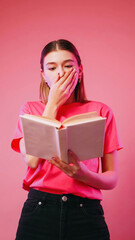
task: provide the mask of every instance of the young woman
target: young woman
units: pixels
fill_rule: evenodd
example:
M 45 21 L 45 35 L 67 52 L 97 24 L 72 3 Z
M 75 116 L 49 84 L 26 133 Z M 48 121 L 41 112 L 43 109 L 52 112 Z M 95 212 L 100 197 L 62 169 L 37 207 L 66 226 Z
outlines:
M 102 207 L 100 203 L 102 199 L 101 189 L 113 189 L 116 185 L 118 176 L 117 165 L 117 150 L 122 148 L 119 138 L 112 110 L 106 105 L 99 102 L 86 100 L 84 88 L 83 75 L 83 68 L 80 57 L 77 50 L 73 44 L 67 40 L 60 39 L 60 40 L 51 42 L 46 45 L 42 51 L 41 56 L 41 74 L 40 95 L 41 101 L 28 102 L 23 105 L 20 112 L 22 114 L 26 113 L 36 115 L 40 115 L 61 121 L 73 115 L 88 112 L 97 111 L 99 115 L 107 118 L 105 132 L 104 154 L 101 160 L 102 172 L 98 172 L 100 158 L 86 160 L 81 163 L 75 153 L 69 150 L 69 154 L 72 164 L 67 164 L 56 156 L 52 156 L 52 159 L 42 159 L 26 154 L 21 124 L 19 119 L 14 138 L 12 141 L 12 148 L 21 153 L 28 167 L 23 182 L 23 188 L 29 191 L 28 198 L 24 204 L 21 215 L 16 236 L 16 240 L 90 240 L 110 240 L 109 232 L 106 224 Z

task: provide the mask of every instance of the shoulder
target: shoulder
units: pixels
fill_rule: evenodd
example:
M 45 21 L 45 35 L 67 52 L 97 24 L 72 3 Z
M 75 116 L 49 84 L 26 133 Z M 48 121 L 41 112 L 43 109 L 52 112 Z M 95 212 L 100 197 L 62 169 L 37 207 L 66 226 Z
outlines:
M 34 115 L 38 114 L 40 115 L 40 112 L 41 114 L 44 109 L 45 105 L 45 104 L 40 101 L 28 101 L 24 103 L 21 107 L 20 113 L 21 112 L 22 112 L 30 114 L 36 114 Z
M 104 117 L 107 117 L 108 114 L 112 114 L 112 110 L 107 104 L 97 101 L 90 100 L 84 103 L 87 105 L 87 106 L 90 112 L 91 111 L 97 111 L 98 114 Z

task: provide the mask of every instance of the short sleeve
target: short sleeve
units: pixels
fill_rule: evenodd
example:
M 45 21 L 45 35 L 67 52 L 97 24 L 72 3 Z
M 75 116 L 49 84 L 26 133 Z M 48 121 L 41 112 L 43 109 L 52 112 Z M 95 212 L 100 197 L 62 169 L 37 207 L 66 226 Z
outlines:
M 23 138 L 23 133 L 21 123 L 20 117 L 19 117 L 16 128 L 13 138 L 11 142 L 11 148 L 17 152 L 21 153 L 20 152 L 20 150 L 19 143 L 20 139 Z M 26 103 L 21 107 L 20 112 L 19 116 L 20 115 L 24 115 L 25 113 L 30 114 L 30 111 L 28 103 Z
M 106 124 L 105 133 L 104 150 L 104 154 L 109 153 L 115 150 L 119 150 L 123 148 L 123 147 L 121 143 L 117 128 L 115 118 L 113 113 L 111 109 L 108 109 L 108 110 L 106 114 Z

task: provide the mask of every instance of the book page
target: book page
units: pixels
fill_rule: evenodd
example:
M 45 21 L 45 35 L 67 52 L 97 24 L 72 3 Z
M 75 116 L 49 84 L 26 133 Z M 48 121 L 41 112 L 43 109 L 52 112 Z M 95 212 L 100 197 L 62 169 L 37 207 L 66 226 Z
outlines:
M 53 126 L 47 125 L 43 123 L 39 122 L 36 122 L 29 119 L 22 118 L 22 122 L 24 138 L 26 149 L 26 153 L 31 155 L 36 156 L 40 158 L 47 159 L 51 158 L 54 156 L 58 155 L 58 144 L 56 136 L 56 128 Z
M 72 125 L 67 127 L 67 142 L 68 148 L 72 150 L 78 157 L 81 161 L 93 158 L 102 157 L 103 153 L 104 139 L 105 119 L 106 118 L 100 119 L 96 121 L 89 122 L 83 123 L 78 124 L 80 125 Z
M 67 126 L 68 124 L 72 124 L 71 123 L 76 121 L 77 122 L 83 122 L 85 119 L 97 117 L 98 116 L 96 111 L 94 112 L 84 113 L 75 115 L 70 117 L 66 119 L 62 122 L 62 125 Z
M 100 117 L 95 117 L 87 118 L 79 120 L 78 119 L 76 120 L 71 121 L 73 122 L 69 122 L 65 124 L 64 123 L 64 127 L 70 126 L 77 125 L 88 122 L 93 122 L 97 121 L 101 119 L 103 119 L 103 118 L 99 116 Z
M 33 115 L 29 114 L 23 114 L 25 115 L 20 115 L 21 118 L 23 118 L 31 120 L 36 122 L 43 123 L 49 125 L 54 126 L 58 128 L 62 127 L 61 126 L 61 122 L 57 121 L 59 120 L 47 118 L 42 116 Z

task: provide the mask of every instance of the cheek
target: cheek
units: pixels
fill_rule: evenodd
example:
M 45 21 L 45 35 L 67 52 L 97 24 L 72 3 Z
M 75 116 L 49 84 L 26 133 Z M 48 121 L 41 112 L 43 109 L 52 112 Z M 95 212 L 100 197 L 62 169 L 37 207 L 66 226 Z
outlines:
M 48 84 L 50 88 L 51 87 L 53 82 L 54 82 L 55 78 L 55 74 L 49 73 L 50 74 L 45 74 L 45 80 Z

